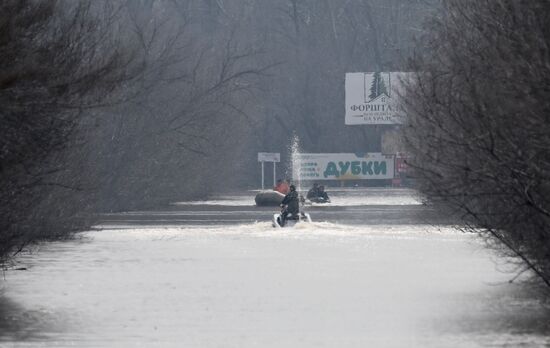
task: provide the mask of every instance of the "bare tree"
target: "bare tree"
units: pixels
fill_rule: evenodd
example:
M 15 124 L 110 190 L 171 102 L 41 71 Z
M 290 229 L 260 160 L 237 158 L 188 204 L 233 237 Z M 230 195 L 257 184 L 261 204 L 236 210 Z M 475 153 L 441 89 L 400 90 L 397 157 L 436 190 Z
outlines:
M 15 247 L 19 248 L 27 242 L 46 237 L 36 218 L 36 208 L 53 187 L 75 188 L 50 179 L 63 167 L 52 164 L 56 154 L 66 147 L 83 113 L 89 108 L 112 103 L 119 97 L 116 92 L 138 76 L 143 69 L 143 62 L 133 48 L 123 43 L 122 34 L 115 31 L 121 7 L 107 2 L 94 2 L 88 1 L 70 2 L 49 0 L 43 1 L 15 1 L 8 0 L 0 2 L 0 11 L 4 14 L 0 20 L 0 118 L 0 216 L 0 262 Z M 49 235 L 63 235 L 65 229 L 61 228 L 55 232 L 50 231 Z
M 406 92 L 406 110 L 409 120 L 405 133 L 407 142 L 414 157 L 411 161 L 421 190 L 433 201 L 449 206 L 462 214 L 470 230 L 485 236 L 491 245 L 520 260 L 522 269 L 534 272 L 546 285 L 550 286 L 550 159 L 549 84 L 550 30 L 546 24 L 550 15 L 550 7 L 546 1 L 517 2 L 512 0 L 490 1 L 467 1 L 449 0 L 444 2 L 444 9 L 427 25 L 426 49 L 414 59 L 412 69 L 418 72 Z

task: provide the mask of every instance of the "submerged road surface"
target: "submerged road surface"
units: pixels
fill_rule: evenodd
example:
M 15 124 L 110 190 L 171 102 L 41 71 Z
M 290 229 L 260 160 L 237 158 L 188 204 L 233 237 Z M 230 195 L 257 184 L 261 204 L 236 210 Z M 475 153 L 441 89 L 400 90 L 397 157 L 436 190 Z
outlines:
M 550 346 L 549 308 L 525 286 L 507 283 L 514 274 L 499 272 L 506 267 L 473 236 L 454 231 L 452 218 L 439 216 L 429 207 L 420 204 L 411 191 L 394 189 L 332 191 L 333 205 L 307 207 L 315 222 L 286 229 L 273 229 L 269 221 L 276 208 L 254 208 L 252 192 L 201 202 L 181 202 L 162 210 L 105 215 L 99 230 L 85 233 L 78 240 L 42 245 L 37 252 L 20 256 L 18 266 L 28 269 L 6 271 L 0 303 L 0 346 L 15 347 L 157 347 L 534 347 Z

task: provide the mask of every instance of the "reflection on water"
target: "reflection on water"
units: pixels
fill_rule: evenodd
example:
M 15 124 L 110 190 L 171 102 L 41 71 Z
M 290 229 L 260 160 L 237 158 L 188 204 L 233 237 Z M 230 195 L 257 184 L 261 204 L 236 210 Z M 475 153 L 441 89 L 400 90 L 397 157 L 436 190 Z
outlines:
M 80 240 L 42 245 L 38 253 L 22 255 L 20 262 L 28 271 L 7 271 L 0 320 L 0 341 L 11 347 L 53 346 L 106 347 L 136 346 L 207 347 L 540 347 L 550 344 L 550 309 L 524 286 L 507 283 L 512 275 L 497 272 L 492 254 L 472 235 L 462 234 L 446 226 L 377 224 L 349 225 L 333 222 L 317 222 L 280 230 L 273 229 L 267 221 L 243 224 L 185 225 L 178 227 L 146 227 L 88 232 Z M 207 212 L 207 208 L 192 210 L 201 215 Z
M 7 342 L 12 341 L 18 342 L 33 341 L 45 341 L 48 337 L 48 333 L 55 332 L 62 333 L 65 325 L 59 325 L 59 318 L 55 316 L 45 308 L 35 309 L 28 309 L 16 303 L 6 296 L 0 298 L 0 339 Z

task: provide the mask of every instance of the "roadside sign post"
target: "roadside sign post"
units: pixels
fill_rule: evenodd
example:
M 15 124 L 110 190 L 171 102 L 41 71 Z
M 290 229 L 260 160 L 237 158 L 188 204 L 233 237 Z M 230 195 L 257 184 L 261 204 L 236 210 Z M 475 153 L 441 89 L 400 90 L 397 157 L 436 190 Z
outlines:
M 264 189 L 264 161 L 261 161 L 262 174 L 261 177 L 261 187 L 263 191 Z
M 276 163 L 281 161 L 280 160 L 280 153 L 273 153 L 259 152 L 258 155 L 258 161 L 261 162 L 261 172 L 262 170 L 261 179 L 261 186 L 263 191 L 265 189 L 264 178 L 265 180 L 264 170 L 265 168 L 264 163 L 267 162 L 272 162 L 273 164 L 273 186 L 277 185 L 276 184 Z
M 276 183 L 276 162 L 273 162 L 273 187 L 275 187 Z

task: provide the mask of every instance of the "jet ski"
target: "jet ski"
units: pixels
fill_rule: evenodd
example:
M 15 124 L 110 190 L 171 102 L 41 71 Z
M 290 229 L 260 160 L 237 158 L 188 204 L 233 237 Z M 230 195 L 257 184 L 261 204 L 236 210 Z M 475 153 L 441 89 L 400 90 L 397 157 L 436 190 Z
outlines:
M 332 202 L 329 200 L 331 199 L 326 199 L 322 197 L 313 197 L 306 200 L 306 204 L 307 203 L 313 204 L 311 203 L 324 204 Z
M 295 225 L 296 223 L 300 222 L 304 222 L 313 223 L 309 214 L 304 212 L 300 212 L 300 213 L 293 215 L 294 214 L 289 214 L 286 218 L 284 226 L 282 224 L 282 213 L 276 214 L 273 215 L 273 219 L 272 224 L 273 228 L 291 227 Z

